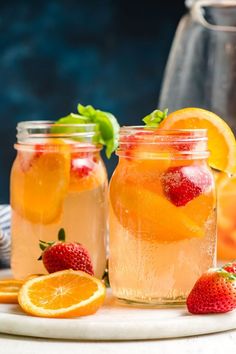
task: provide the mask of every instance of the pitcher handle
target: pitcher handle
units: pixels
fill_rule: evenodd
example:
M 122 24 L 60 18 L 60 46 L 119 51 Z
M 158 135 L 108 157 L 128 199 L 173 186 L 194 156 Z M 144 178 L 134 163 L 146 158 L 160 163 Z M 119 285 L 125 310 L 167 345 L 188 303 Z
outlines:
M 236 1 L 234 0 L 228 0 L 220 2 L 216 0 L 199 0 L 194 3 L 191 9 L 191 14 L 193 19 L 204 27 L 210 30 L 219 31 L 232 32 L 236 32 L 236 26 L 223 26 L 215 25 L 210 23 L 205 19 L 204 14 L 203 7 L 206 6 L 211 6 L 216 5 L 219 7 L 225 6 L 225 5 L 229 7 L 234 6 L 236 7 Z

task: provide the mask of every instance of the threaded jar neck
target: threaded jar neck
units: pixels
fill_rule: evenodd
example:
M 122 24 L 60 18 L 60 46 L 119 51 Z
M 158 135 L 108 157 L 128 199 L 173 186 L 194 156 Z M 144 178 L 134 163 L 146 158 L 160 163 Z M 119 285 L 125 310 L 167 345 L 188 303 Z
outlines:
M 96 124 L 56 124 L 52 121 L 26 121 L 18 123 L 17 128 L 17 144 L 14 146 L 18 149 L 26 149 L 30 150 L 34 145 L 42 145 L 46 144 L 49 150 L 56 150 L 58 145 L 62 145 L 65 144 L 73 146 L 73 149 L 77 148 L 83 150 L 83 149 L 92 150 L 100 150 L 101 146 L 98 144 L 99 132 Z
M 126 126 L 121 128 L 120 132 L 119 147 L 116 154 L 122 157 L 127 157 L 132 155 L 133 158 L 156 159 L 156 158 L 161 159 L 169 158 L 178 159 L 190 159 L 209 158 L 207 130 L 205 129 L 184 129 L 168 130 L 152 128 L 148 128 L 144 126 Z

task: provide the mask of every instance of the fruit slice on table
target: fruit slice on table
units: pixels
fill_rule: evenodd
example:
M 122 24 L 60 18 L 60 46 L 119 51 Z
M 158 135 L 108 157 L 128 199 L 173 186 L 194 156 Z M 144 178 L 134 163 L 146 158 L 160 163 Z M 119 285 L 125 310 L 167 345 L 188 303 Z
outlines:
M 111 204 L 116 215 L 121 225 L 131 232 L 133 236 L 142 238 L 143 240 L 155 242 L 171 242 L 191 238 L 204 236 L 204 229 L 200 227 L 186 215 L 182 209 L 178 208 L 170 202 L 165 197 L 144 188 L 138 188 L 134 185 L 123 185 L 119 190 L 115 190 L 115 183 L 111 185 Z
M 105 287 L 101 281 L 81 271 L 66 270 L 35 278 L 28 281 L 23 285 L 19 293 L 18 300 L 20 305 L 24 311 L 35 316 L 46 317 L 73 317 L 90 315 L 96 312 L 103 303 L 105 296 Z
M 211 167 L 229 174 L 232 174 L 236 172 L 236 144 L 234 134 L 224 120 L 212 112 L 198 108 L 184 108 L 171 113 L 160 124 L 159 129 L 207 129 L 208 133 L 208 147 L 210 151 L 209 163 Z
M 58 145 L 57 151 L 51 152 L 43 152 L 32 157 L 32 160 L 27 170 L 22 169 L 20 158 L 17 158 L 13 166 L 12 177 L 18 182 L 11 185 L 12 187 L 11 201 L 13 209 L 26 218 L 35 223 L 40 223 L 47 224 L 55 221 L 60 216 L 63 200 L 68 189 L 69 184 L 70 164 L 70 154 L 69 147 L 65 145 Z M 28 152 L 23 153 L 27 156 Z
M 21 280 L 9 279 L 5 279 L 0 281 L 0 303 L 18 303 L 18 295 L 19 291 L 22 286 L 24 282 Z

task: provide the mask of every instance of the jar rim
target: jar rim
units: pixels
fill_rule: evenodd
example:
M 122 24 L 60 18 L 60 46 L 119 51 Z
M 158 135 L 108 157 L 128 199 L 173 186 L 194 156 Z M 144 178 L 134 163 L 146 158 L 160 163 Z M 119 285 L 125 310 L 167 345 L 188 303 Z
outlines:
M 209 157 L 207 129 L 159 129 L 154 127 L 138 126 L 125 126 L 120 129 L 119 147 L 116 154 L 121 157 L 130 155 L 134 158 L 150 159 L 161 158 L 171 158 L 175 159 L 184 158 L 192 159 Z
M 79 124 L 71 123 L 56 123 L 56 121 L 50 120 L 37 120 L 33 121 L 22 121 L 17 124 L 17 130 L 20 129 L 25 128 L 29 128 L 32 126 L 33 128 L 38 127 L 50 127 L 54 126 L 63 127 L 77 127 L 75 126 L 81 127 L 85 127 L 96 128 L 97 125 L 94 123 L 77 123 Z
M 155 131 L 156 134 L 163 133 L 165 133 L 164 134 L 168 132 L 171 134 L 172 133 L 176 133 L 187 132 L 201 133 L 206 135 L 207 131 L 207 129 L 203 128 L 181 129 L 160 129 L 155 127 L 151 127 L 143 125 L 135 125 L 133 126 L 122 126 L 120 129 L 121 132 L 124 131 L 128 130 L 133 131 L 131 130 L 137 131 L 141 130 L 146 131 Z
M 64 139 L 67 143 L 74 144 L 83 144 L 98 145 L 99 137 L 99 131 L 97 128 L 97 124 L 91 123 L 87 124 L 83 123 L 74 124 L 58 123 L 53 122 L 55 121 L 45 120 L 40 120 L 36 121 L 22 121 L 17 124 L 17 144 L 29 144 L 33 145 L 37 143 L 45 143 L 46 138 L 49 142 L 56 139 Z M 51 129 L 54 128 L 54 130 Z

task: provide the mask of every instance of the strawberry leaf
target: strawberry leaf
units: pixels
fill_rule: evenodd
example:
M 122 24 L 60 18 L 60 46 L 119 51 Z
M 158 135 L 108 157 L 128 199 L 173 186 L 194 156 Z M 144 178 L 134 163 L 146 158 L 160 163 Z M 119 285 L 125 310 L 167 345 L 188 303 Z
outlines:
M 217 271 L 218 274 L 223 277 L 227 278 L 227 280 L 232 281 L 236 281 L 236 275 L 232 273 L 231 273 L 226 270 L 222 268 L 219 268 Z
M 58 240 L 62 242 L 65 242 L 65 230 L 62 228 L 61 228 L 58 233 Z

